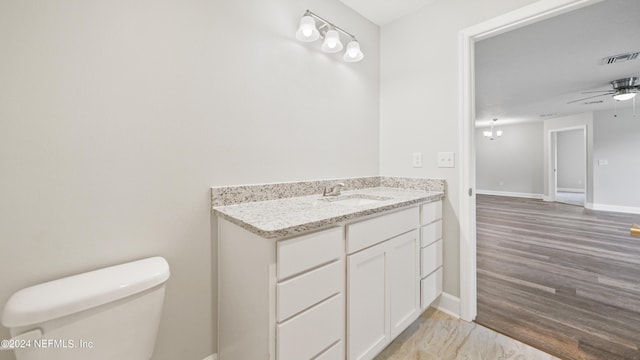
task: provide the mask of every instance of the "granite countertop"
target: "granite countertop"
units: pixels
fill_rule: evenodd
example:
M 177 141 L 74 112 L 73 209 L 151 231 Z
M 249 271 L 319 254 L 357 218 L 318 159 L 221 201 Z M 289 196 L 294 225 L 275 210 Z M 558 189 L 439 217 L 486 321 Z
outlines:
M 444 192 L 388 187 L 373 187 L 342 192 L 341 198 L 345 198 L 355 194 L 388 199 L 360 205 L 349 205 L 332 202 L 332 197 L 323 198 L 321 194 L 294 197 L 264 201 L 250 202 L 224 206 L 213 206 L 214 213 L 264 238 L 273 239 L 295 235 L 319 229 L 369 215 L 423 202 L 439 200 L 444 196 Z

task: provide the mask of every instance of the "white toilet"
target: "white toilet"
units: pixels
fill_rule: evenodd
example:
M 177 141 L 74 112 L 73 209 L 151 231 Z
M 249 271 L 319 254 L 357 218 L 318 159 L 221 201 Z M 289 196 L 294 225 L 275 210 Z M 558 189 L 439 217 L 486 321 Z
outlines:
M 14 293 L 7 303 L 2 317 L 2 324 L 10 329 L 12 339 L 7 343 L 13 347 L 18 360 L 149 360 L 153 352 L 164 298 L 165 284 L 170 275 L 169 266 L 163 257 L 154 257 L 80 274 L 29 287 Z

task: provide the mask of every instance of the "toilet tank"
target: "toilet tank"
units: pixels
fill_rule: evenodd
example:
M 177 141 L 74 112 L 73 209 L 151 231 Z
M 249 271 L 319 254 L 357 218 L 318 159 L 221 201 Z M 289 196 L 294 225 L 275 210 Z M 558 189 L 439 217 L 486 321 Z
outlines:
M 10 329 L 12 339 L 3 342 L 3 346 L 10 345 L 14 349 L 17 360 L 149 360 L 152 356 L 160 320 L 166 282 L 170 275 L 168 262 L 160 256 L 145 259 L 88 272 L 28 287 L 13 294 L 6 304 L 2 317 L 2 324 Z

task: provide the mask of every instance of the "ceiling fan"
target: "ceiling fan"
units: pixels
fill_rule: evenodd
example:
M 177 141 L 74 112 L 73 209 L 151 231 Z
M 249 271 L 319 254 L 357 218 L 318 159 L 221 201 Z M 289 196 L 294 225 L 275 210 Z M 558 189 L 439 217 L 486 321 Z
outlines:
M 569 104 L 594 98 L 603 96 L 612 95 L 615 100 L 619 101 L 623 101 L 631 99 L 635 97 L 640 90 L 640 79 L 637 77 L 631 77 L 615 80 L 610 82 L 612 89 L 610 90 L 606 90 L 592 91 L 582 92 L 583 94 L 594 93 L 603 93 L 600 94 L 579 99 L 568 102 L 567 104 Z

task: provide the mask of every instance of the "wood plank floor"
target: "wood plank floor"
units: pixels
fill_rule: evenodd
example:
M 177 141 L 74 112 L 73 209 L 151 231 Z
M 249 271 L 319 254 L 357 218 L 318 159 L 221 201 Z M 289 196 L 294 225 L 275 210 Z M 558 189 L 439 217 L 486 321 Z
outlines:
M 640 215 L 593 211 L 574 206 L 529 199 L 479 195 L 477 199 L 477 247 L 478 323 L 564 359 L 610 360 L 625 359 L 640 359 L 640 239 L 629 236 L 629 229 L 632 223 L 640 222 Z

